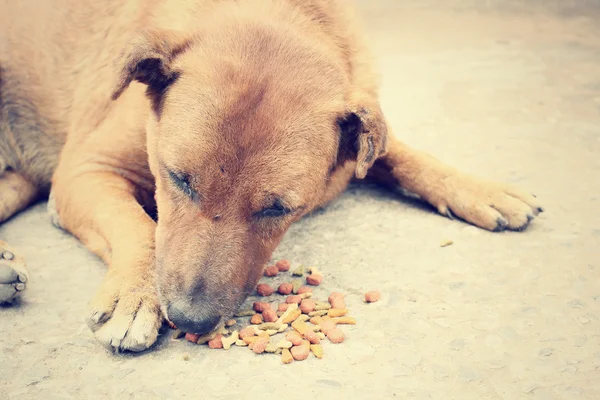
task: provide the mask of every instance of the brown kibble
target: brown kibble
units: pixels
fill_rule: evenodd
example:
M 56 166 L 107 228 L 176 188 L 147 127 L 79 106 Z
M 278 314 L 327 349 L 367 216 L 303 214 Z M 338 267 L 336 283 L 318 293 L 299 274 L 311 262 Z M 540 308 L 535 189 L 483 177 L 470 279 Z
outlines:
M 373 303 L 378 301 L 380 298 L 380 292 L 376 291 L 370 291 L 366 293 L 365 294 L 365 302 L 369 303 Z
M 254 343 L 250 344 L 250 347 L 253 352 L 257 354 L 262 354 L 266 349 L 269 343 L 269 342 L 268 335 L 266 339 L 263 337 L 259 337 Z
M 234 319 L 229 319 L 231 320 L 228 320 L 225 324 L 226 327 L 230 327 L 236 324 L 238 322 Z
M 278 275 L 279 271 L 277 267 L 273 265 L 274 266 L 268 266 L 264 271 L 264 275 L 268 277 L 274 277 Z
M 336 329 L 336 324 L 333 320 L 329 319 L 322 319 L 322 320 L 319 324 L 320 328 L 321 326 L 321 331 L 327 335 L 330 330 Z
M 275 311 L 268 309 L 269 310 L 265 310 L 262 314 L 262 318 L 264 319 L 264 322 L 273 322 L 277 321 L 278 317 Z
M 345 338 L 344 334 L 343 333 L 340 329 L 336 328 L 335 328 L 331 330 L 326 334 L 331 343 L 338 344 L 343 342 Z
M 302 300 L 300 305 L 299 307 L 302 313 L 307 314 L 313 311 L 314 311 L 316 305 L 314 301 L 309 299 L 305 299 L 303 300 Z
M 185 339 L 190 342 L 195 343 L 196 343 L 198 339 L 199 339 L 201 335 L 197 334 L 187 333 L 185 335 Z
M 302 313 L 300 309 L 295 309 L 291 311 L 290 312 L 286 317 L 282 319 L 282 323 L 287 324 L 289 324 L 295 321 Z
M 344 299 L 344 295 L 338 292 L 335 292 L 330 295 L 328 300 L 331 305 L 333 309 L 341 309 L 346 308 L 345 300 Z
M 318 286 L 322 283 L 323 279 L 323 276 L 320 274 L 311 274 L 306 277 L 306 280 L 308 284 L 314 286 Z
M 257 336 L 253 336 L 249 337 L 246 337 L 242 340 L 248 345 L 250 345 L 259 340 L 259 337 Z
M 313 289 L 311 287 L 307 286 L 302 286 L 297 290 L 297 294 L 300 295 L 309 292 L 313 292 Z
M 283 349 L 281 359 L 283 364 L 287 364 L 291 363 L 294 359 L 289 349 Z
M 299 305 L 302 300 L 302 299 L 300 295 L 291 295 L 286 298 L 286 303 L 290 304 L 294 303 Z
M 313 353 L 316 358 L 321 359 L 323 358 L 323 347 L 319 344 L 311 344 L 310 347 L 311 352 Z
M 287 260 L 279 260 L 275 265 L 278 269 L 279 272 L 288 272 L 291 266 L 290 262 Z
M 286 311 L 289 305 L 290 304 L 284 303 L 282 303 L 278 305 L 278 310 L 276 311 Z
M 256 312 L 261 313 L 268 309 L 272 308 L 271 307 L 269 303 L 259 302 L 254 302 L 253 304 L 253 308 Z
M 274 292 L 274 290 L 270 285 L 262 283 L 260 284 L 258 284 L 256 290 L 259 295 L 265 297 L 272 295 Z
M 320 324 L 323 320 L 324 319 L 320 316 L 314 316 L 309 319 L 309 323 L 310 322 L 314 325 L 320 325 Z
M 290 331 L 286 336 L 286 340 L 290 342 L 295 346 L 297 346 L 301 344 L 302 342 L 302 337 L 295 331 Z
M 302 361 L 307 359 L 309 354 L 310 354 L 310 346 L 308 345 L 303 344 L 299 346 L 295 346 L 291 348 L 291 353 L 295 361 Z
M 259 325 L 263 323 L 263 316 L 260 314 L 254 314 L 251 318 L 250 323 L 255 325 Z
M 304 335 L 306 332 L 306 331 L 310 330 L 308 325 L 305 322 L 296 320 L 291 325 L 295 330 L 299 332 L 300 335 Z
M 335 309 L 330 309 L 328 312 L 328 316 L 331 317 L 341 317 L 347 314 L 348 313 L 348 309 L 344 308 L 339 309 L 333 308 Z
M 254 327 L 250 326 L 243 329 L 239 332 L 239 336 L 242 340 L 246 338 L 246 337 L 250 337 L 255 336 L 256 331 L 255 331 Z
M 208 344 L 209 348 L 214 349 L 219 349 L 223 348 L 223 342 L 222 344 L 223 335 L 219 334 L 220 335 L 215 336 L 215 338 L 209 341 L 208 340 Z
M 293 287 L 292 283 L 282 283 L 278 288 L 278 293 L 282 295 L 289 295 L 292 293 Z
M 319 344 L 320 342 L 320 340 L 316 333 L 310 330 L 307 330 L 304 334 L 304 338 L 310 342 L 312 344 Z

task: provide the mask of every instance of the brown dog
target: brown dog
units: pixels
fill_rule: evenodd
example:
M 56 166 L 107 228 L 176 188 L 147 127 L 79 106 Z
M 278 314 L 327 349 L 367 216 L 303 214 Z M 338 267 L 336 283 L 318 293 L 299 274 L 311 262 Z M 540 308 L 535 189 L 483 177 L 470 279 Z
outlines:
M 164 316 L 187 332 L 207 333 L 233 314 L 257 282 L 275 247 L 291 224 L 341 193 L 352 178 L 372 177 L 385 184 L 398 185 L 430 203 L 443 215 L 456 216 L 487 230 L 524 229 L 541 208 L 535 197 L 509 186 L 467 176 L 395 140 L 379 107 L 377 80 L 349 3 L 343 0 L 24 0 L 1 3 L 0 15 L 0 223 L 52 190 L 50 205 L 56 223 L 73 234 L 110 266 L 104 283 L 91 304 L 90 325 L 99 341 L 113 350 L 144 350 L 154 343 Z M 4 289 L 18 285 L 17 272 L 3 282 Z M 151 216 L 157 211 L 158 224 Z

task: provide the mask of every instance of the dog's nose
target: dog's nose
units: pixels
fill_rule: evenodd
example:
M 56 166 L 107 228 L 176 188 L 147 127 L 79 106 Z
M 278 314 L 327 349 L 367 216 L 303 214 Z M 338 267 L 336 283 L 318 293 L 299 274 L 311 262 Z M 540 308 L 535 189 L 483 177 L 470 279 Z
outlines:
M 167 315 L 170 321 L 176 325 L 178 329 L 184 332 L 203 335 L 212 332 L 218 325 L 221 319 L 220 315 L 215 315 L 193 312 L 177 302 L 176 302 L 169 305 L 167 309 Z

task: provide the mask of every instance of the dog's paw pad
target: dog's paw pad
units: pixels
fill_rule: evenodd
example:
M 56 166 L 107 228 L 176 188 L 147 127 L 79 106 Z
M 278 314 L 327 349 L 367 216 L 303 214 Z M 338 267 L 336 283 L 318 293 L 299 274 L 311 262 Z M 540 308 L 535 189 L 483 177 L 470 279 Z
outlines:
M 13 251 L 9 250 L 5 245 L 0 244 L 0 304 L 9 304 L 14 302 L 26 288 L 26 285 L 28 281 L 28 274 L 26 269 L 24 260 L 16 255 Z

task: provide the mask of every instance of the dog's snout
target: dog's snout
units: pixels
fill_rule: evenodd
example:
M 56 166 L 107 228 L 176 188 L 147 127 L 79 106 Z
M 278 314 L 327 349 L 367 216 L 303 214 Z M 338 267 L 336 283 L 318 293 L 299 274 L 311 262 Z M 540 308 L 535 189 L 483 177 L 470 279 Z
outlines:
M 182 302 L 177 301 L 167 306 L 167 315 L 170 321 L 176 325 L 178 329 L 182 330 L 183 332 L 203 335 L 209 333 L 215 329 L 221 320 L 221 316 L 215 314 L 204 312 L 200 312 L 186 305 Z

